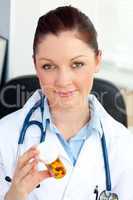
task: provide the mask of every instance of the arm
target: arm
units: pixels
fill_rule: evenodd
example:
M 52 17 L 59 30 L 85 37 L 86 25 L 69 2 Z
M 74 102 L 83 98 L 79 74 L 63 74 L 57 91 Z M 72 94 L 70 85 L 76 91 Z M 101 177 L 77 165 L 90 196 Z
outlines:
M 132 169 L 129 165 L 129 168 L 124 171 L 123 172 L 121 175 L 121 176 L 119 180 L 119 186 L 115 189 L 119 192 L 117 192 L 118 195 L 120 200 L 133 200 L 133 186 L 132 188 L 133 182 L 133 166 Z
M 4 197 L 6 193 L 9 189 L 10 185 L 10 183 L 7 183 L 5 180 L 5 171 L 3 163 L 1 153 L 0 156 L 0 200 L 4 200 Z
M 133 186 L 132 188 L 133 182 L 133 135 L 127 133 L 127 134 L 122 141 L 119 139 L 118 149 L 117 149 L 119 153 L 119 156 L 118 160 L 120 161 L 118 165 L 118 169 L 120 173 L 119 176 L 118 180 L 118 184 L 116 188 L 117 192 L 118 190 L 119 198 L 121 200 L 133 200 Z
M 0 155 L 0 200 L 18 200 L 18 199 L 15 194 L 11 189 L 11 187 L 10 189 L 11 183 L 8 183 L 5 179 L 6 174 L 5 171 L 4 165 L 3 163 L 1 153 Z M 20 197 L 19 200 L 21 200 Z

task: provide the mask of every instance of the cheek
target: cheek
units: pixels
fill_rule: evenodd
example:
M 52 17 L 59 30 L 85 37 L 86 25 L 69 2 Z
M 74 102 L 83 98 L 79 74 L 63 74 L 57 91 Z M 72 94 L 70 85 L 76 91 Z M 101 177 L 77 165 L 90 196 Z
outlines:
M 42 90 L 45 95 L 50 95 L 50 94 L 54 89 L 54 79 L 50 76 L 47 75 L 43 73 L 41 73 L 41 75 L 40 73 L 38 77 L 39 79 L 40 85 Z
M 93 78 L 94 78 L 94 74 L 93 70 L 87 70 L 85 71 L 80 73 L 79 75 L 79 79 L 81 83 L 82 86 L 83 84 L 86 85 L 87 83 L 87 85 L 92 82 Z
M 83 84 L 84 82 L 84 87 L 87 88 L 88 88 L 92 87 L 93 77 L 88 75 L 86 78 L 87 79 L 82 80 L 84 81 Z
M 79 77 L 80 81 L 79 83 L 82 87 L 83 91 L 85 91 L 86 93 L 86 91 L 89 92 L 90 92 L 93 84 L 94 74 L 95 73 L 90 72 L 92 73 L 89 72 L 84 73 L 86 74 L 80 75 L 80 79 Z
M 53 80 L 51 76 L 47 75 L 47 74 L 40 70 L 41 71 L 37 71 L 37 75 L 39 79 L 40 84 L 44 86 L 50 85 L 53 84 Z

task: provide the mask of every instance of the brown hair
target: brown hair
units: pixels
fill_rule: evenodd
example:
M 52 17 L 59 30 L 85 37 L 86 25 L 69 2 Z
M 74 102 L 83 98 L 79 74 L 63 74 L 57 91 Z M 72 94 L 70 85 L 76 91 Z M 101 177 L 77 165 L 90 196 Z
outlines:
M 82 40 L 88 44 L 94 51 L 96 54 L 97 56 L 98 52 L 97 33 L 90 19 L 83 13 L 76 8 L 75 8 L 71 6 L 62 6 L 64 7 L 59 7 L 55 9 L 50 11 L 44 15 L 39 18 L 37 26 L 35 33 L 33 45 L 33 52 L 35 56 L 37 49 L 38 42 L 39 43 L 47 34 L 51 33 L 57 35 L 61 32 L 63 31 L 72 30 L 77 30 L 77 32 Z

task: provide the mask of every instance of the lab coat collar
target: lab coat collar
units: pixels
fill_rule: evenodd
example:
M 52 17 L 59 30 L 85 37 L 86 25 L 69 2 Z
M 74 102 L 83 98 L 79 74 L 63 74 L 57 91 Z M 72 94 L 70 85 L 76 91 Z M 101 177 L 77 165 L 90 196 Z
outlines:
M 100 105 L 98 101 L 95 96 L 90 94 L 88 97 L 89 104 L 90 110 L 91 118 L 88 124 L 88 132 L 94 132 L 94 131 L 99 134 L 100 134 L 101 138 L 102 137 L 103 131 L 101 125 L 101 116 L 102 118 L 101 114 L 102 112 L 100 111 L 99 113 L 98 110 Z
M 99 135 L 101 139 L 103 135 L 103 118 L 107 118 L 109 116 L 108 114 L 102 105 L 95 96 L 96 95 L 90 94 L 88 96 L 89 107 L 90 105 L 91 118 L 88 124 L 88 133 L 89 131 L 93 133 L 94 133 L 94 132 L 99 134 Z M 90 131 L 93 130 L 95 131 Z
M 51 120 L 50 109 L 49 110 L 48 100 L 46 96 L 44 99 L 44 106 L 45 110 L 44 108 L 43 120 L 47 120 L 47 119 Z
M 41 89 L 37 89 L 39 90 L 36 90 L 33 94 L 28 100 L 25 104 L 23 108 L 25 111 L 25 109 L 29 109 L 29 111 L 31 107 L 32 108 L 39 99 L 40 101 L 41 95 Z
M 41 90 L 39 89 L 35 91 L 35 92 L 28 100 L 25 104 L 22 109 L 22 119 L 24 120 L 27 114 L 35 104 L 35 103 L 39 101 L 41 97 Z M 39 110 L 40 114 L 41 114 L 40 109 L 37 109 L 33 114 L 32 117 L 33 120 L 36 116 L 36 111 L 38 112 Z M 38 119 L 36 120 L 41 121 L 42 121 L 42 116 L 40 115 Z

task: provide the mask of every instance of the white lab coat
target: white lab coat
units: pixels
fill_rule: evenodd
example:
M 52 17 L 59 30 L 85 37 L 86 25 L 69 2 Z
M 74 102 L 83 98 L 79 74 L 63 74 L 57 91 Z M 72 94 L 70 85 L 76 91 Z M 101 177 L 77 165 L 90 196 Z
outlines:
M 83 147 L 81 151 L 77 162 L 75 167 L 73 168 L 72 164 L 68 156 L 55 134 L 50 133 L 48 129 L 47 132 L 46 141 L 49 140 L 53 141 L 58 147 L 62 156 L 62 161 L 63 161 L 67 171 L 67 175 L 63 178 L 59 180 L 53 178 L 49 178 L 41 182 L 41 187 L 32 191 L 29 195 L 28 200 L 95 200 L 94 190 L 97 184 L 99 188 L 99 192 L 103 191 L 106 187 L 105 178 L 105 174 L 103 158 L 101 146 L 100 135 L 94 132 L 89 137 L 85 142 Z M 122 125 L 113 119 L 104 109 L 94 96 L 92 96 L 92 99 L 95 103 L 97 110 L 100 114 L 101 121 L 103 126 L 106 139 L 111 174 L 112 186 L 112 190 L 119 195 L 119 200 L 133 200 L 133 191 L 132 187 L 133 183 L 133 135 L 128 133 L 128 130 Z M 17 144 L 20 131 L 22 127 L 23 122 L 27 113 L 30 109 L 40 97 L 37 90 L 36 93 L 30 98 L 22 109 L 3 118 L 0 122 L 0 200 L 4 200 L 4 195 L 9 188 L 11 184 L 5 181 L 5 176 L 9 176 L 12 177 L 15 165 L 15 161 L 17 148 Z M 25 141 L 22 148 L 22 153 L 31 146 L 39 142 L 40 134 L 39 130 L 36 126 L 32 126 L 32 127 L 28 129 Z M 39 108 L 32 116 L 33 119 L 41 120 L 41 114 L 40 116 Z

